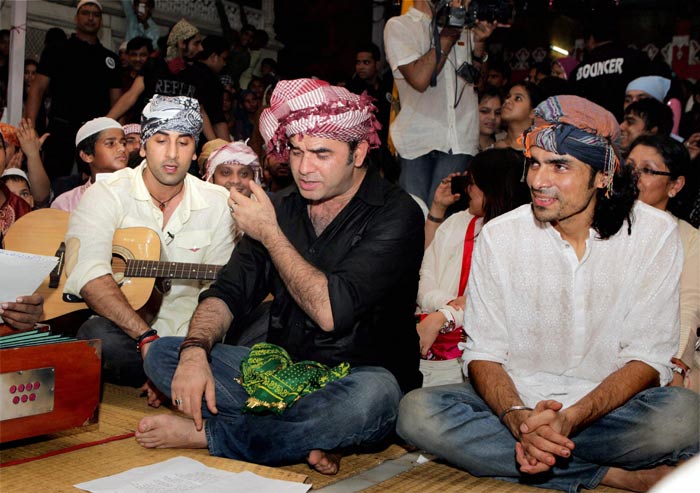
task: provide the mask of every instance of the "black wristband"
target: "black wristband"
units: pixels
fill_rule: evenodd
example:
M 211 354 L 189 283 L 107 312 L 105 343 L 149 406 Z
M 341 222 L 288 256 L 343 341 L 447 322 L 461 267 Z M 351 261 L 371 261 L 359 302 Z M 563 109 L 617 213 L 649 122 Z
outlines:
M 197 347 L 202 349 L 205 351 L 208 361 L 211 362 L 211 358 L 210 354 L 211 350 L 211 346 L 208 341 L 200 338 L 189 337 L 184 339 L 182 343 L 180 344 L 178 353 L 180 357 L 183 350 L 192 347 Z
M 440 218 L 433 216 L 429 213 L 427 215 L 427 219 L 430 221 L 437 223 L 441 223 L 445 220 L 444 216 L 443 218 Z
M 149 329 L 135 339 L 137 345 L 143 340 L 147 337 L 158 335 L 157 331 L 154 329 Z

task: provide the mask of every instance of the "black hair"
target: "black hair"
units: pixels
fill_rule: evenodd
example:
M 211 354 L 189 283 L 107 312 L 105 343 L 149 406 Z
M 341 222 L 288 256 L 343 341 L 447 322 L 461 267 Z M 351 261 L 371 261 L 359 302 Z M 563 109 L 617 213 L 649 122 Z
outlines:
M 261 62 L 261 66 L 265 65 L 269 66 L 275 73 L 277 70 L 277 61 L 272 58 L 264 58 Z
M 486 86 L 485 88 L 478 92 L 478 100 L 480 104 L 484 99 L 493 98 L 498 98 L 502 103 L 504 98 L 502 91 L 494 87 L 490 86 Z
M 490 58 L 487 63 L 487 70 L 489 71 L 493 70 L 503 75 L 504 78 L 509 81 L 511 76 L 511 69 L 509 65 L 501 59 L 496 58 L 492 60 Z
M 468 177 L 470 182 L 476 185 L 484 193 L 484 215 L 483 220 L 484 224 L 496 217 L 529 202 L 531 197 L 527 186 L 522 180 L 524 158 L 521 152 L 509 148 L 507 149 L 490 149 L 476 154 L 470 164 Z
M 521 81 L 511 85 L 511 89 L 517 86 L 523 87 L 526 91 L 530 100 L 531 108 L 535 108 L 545 99 L 543 94 L 541 90 L 537 85 L 532 82 L 528 81 Z
M 195 55 L 195 59 L 200 61 L 208 59 L 213 54 L 221 55 L 225 52 L 229 51 L 230 49 L 229 43 L 222 37 L 217 35 L 209 35 L 202 40 L 202 51 L 201 51 Z
M 137 36 L 128 41 L 126 48 L 127 53 L 133 50 L 139 50 L 145 46 L 149 54 L 153 52 L 153 47 L 152 42 L 149 38 L 141 36 Z
M 81 163 L 86 166 L 89 164 L 83 160 L 80 155 L 81 151 L 88 155 L 95 155 L 95 147 L 100 135 L 103 132 L 101 131 L 87 137 L 77 144 L 76 149 L 76 153 L 75 155 L 77 163 Z
M 607 188 L 599 188 L 596 192 L 596 200 L 592 228 L 598 233 L 598 238 L 604 240 L 616 234 L 627 220 L 628 225 L 626 233 L 631 234 L 632 222 L 632 209 L 638 196 L 637 178 L 630 166 L 622 166 L 619 172 L 613 174 L 613 190 L 609 193 Z M 591 167 L 591 171 L 594 178 L 597 171 Z
M 27 187 L 31 188 L 29 181 L 22 176 L 18 175 L 3 175 L 5 176 L 0 176 L 0 180 L 5 184 L 11 181 L 14 182 L 18 182 L 23 183 L 27 185 Z
M 582 28 L 583 39 L 586 40 L 592 36 L 596 42 L 612 41 L 616 40 L 619 32 L 618 21 L 619 16 L 615 7 L 608 2 L 604 1 L 597 1 L 598 5 L 594 5 L 591 12 L 583 19 Z
M 379 48 L 376 44 L 371 42 L 367 42 L 360 45 L 358 47 L 355 51 L 356 54 L 362 52 L 367 52 L 371 54 L 375 62 L 381 61 L 381 57 Z
M 633 114 L 637 116 L 643 120 L 645 124 L 645 130 L 650 131 L 656 127 L 658 135 L 670 135 L 673 128 L 673 114 L 671 109 L 666 105 L 653 98 L 646 98 L 634 102 L 627 106 L 624 111 L 624 115 Z
M 685 185 L 675 196 L 670 198 L 666 209 L 677 217 L 687 220 L 698 192 L 698 172 L 693 169 L 688 151 L 684 145 L 668 135 L 641 135 L 630 145 L 630 150 L 639 145 L 647 146 L 656 150 L 671 174 L 670 179 L 675 180 L 682 176 L 685 178 Z
M 24 66 L 33 65 L 36 67 L 38 67 L 38 61 L 32 58 L 26 58 L 24 62 Z
M 247 32 L 254 34 L 257 28 L 254 25 L 250 24 L 246 24 L 242 26 L 240 30 L 240 33 Z

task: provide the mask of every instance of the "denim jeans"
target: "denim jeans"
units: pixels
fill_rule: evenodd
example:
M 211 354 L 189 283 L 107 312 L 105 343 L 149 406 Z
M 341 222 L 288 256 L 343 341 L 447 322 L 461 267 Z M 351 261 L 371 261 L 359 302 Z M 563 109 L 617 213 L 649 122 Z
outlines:
M 435 190 L 442 179 L 451 173 L 465 171 L 473 156 L 465 154 L 450 154 L 435 150 L 413 159 L 406 159 L 399 156 L 401 169 L 399 180 L 399 184 L 405 191 L 422 199 L 430 209 Z
M 136 348 L 136 342 L 120 328 L 108 319 L 98 316 L 94 316 L 87 320 L 79 329 L 76 335 L 76 339 L 100 339 L 102 343 L 102 379 L 107 382 L 127 386 L 138 387 L 144 384 L 147 378 L 143 368 L 143 363 L 141 355 Z
M 399 402 L 402 396 L 398 383 L 392 374 L 384 368 L 367 366 L 354 367 L 349 375 L 326 386 L 300 399 L 280 415 L 270 414 L 257 415 L 241 412 L 248 397 L 246 391 L 233 379 L 241 377 L 240 362 L 249 354 L 249 348 L 216 344 L 211 353 L 211 369 L 215 379 L 216 402 L 218 414 L 214 415 L 208 410 L 204 401 L 202 406 L 208 449 L 212 455 L 270 465 L 299 462 L 305 460 L 311 450 L 318 449 L 327 451 L 380 443 L 394 432 Z M 178 348 L 183 338 L 175 337 L 164 337 L 151 344 L 145 362 L 146 373 L 155 385 L 167 395 L 171 395 L 171 382 L 178 363 Z
M 671 387 L 651 388 L 639 393 L 626 403 L 571 437 L 575 444 L 573 455 L 569 460 L 562 459 L 548 472 L 532 476 L 520 473 L 515 458 L 515 439 L 490 408 L 477 394 L 469 383 L 419 389 L 411 392 L 401 401 L 397 433 L 411 443 L 452 463 L 476 476 L 484 476 L 546 488 L 575 492 L 581 488 L 594 489 L 612 466 L 630 470 L 649 468 L 665 463 L 672 464 L 698 453 L 698 411 L 700 404 L 698 394 L 683 388 Z

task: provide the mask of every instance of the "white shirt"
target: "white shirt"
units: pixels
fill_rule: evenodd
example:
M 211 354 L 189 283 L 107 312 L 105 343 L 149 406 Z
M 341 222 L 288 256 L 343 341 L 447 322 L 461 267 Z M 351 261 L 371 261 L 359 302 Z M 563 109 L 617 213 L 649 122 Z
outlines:
M 184 195 L 163 231 L 163 213 L 153 203 L 143 180 L 145 161 L 135 169 L 125 168 L 94 184 L 86 190 L 76 209 L 71 214 L 66 239 L 68 250 L 66 292 L 77 295 L 85 284 L 101 276 L 112 273 L 111 262 L 113 238 L 116 228 L 147 227 L 159 234 L 161 242 L 161 260 L 177 262 L 223 265 L 229 260 L 233 247 L 233 223 L 227 204 L 228 192 L 223 187 L 202 181 L 188 174 L 185 179 Z M 170 291 L 164 295 L 162 305 L 157 317 L 151 325 L 162 336 L 186 334 L 189 321 L 198 303 L 198 294 L 212 282 L 193 280 L 173 280 Z M 77 259 L 71 259 L 72 244 L 77 246 Z M 71 242 L 71 238 L 79 239 L 79 243 Z
M 633 209 L 632 233 L 628 235 L 626 221 L 615 236 L 605 240 L 596 239 L 596 232 L 591 230 L 584 255 L 579 262 L 574 250 L 549 223 L 541 223 L 535 219 L 529 204 L 489 221 L 482 230 L 476 245 L 467 294 L 465 328 L 469 337 L 464 354 L 465 373 L 470 360 L 483 360 L 501 363 L 512 379 L 524 403 L 532 408 L 542 399 L 555 399 L 569 407 L 594 389 L 605 378 L 632 360 L 642 361 L 658 371 L 662 386 L 671 380 L 670 360 L 678 348 L 679 334 L 679 281 L 683 260 L 683 252 L 676 223 L 669 214 L 637 201 Z
M 466 61 L 471 62 L 471 51 L 473 44 L 469 31 L 463 30 L 460 38 L 448 55 L 448 59 L 437 77 L 437 86 L 428 88 L 422 93 L 413 88 L 404 78 L 398 67 L 415 61 L 434 48 L 430 17 L 414 8 L 403 15 L 391 18 L 386 24 L 384 35 L 386 53 L 400 96 L 401 110 L 389 129 L 391 138 L 401 158 L 414 159 L 435 150 L 457 154 L 475 155 L 478 150 L 478 99 L 473 85 L 456 75 L 455 71 Z M 457 99 L 460 103 L 455 107 Z
M 455 299 L 458 295 L 462 266 L 465 235 L 469 224 L 474 216 L 466 210 L 452 215 L 437 229 L 433 240 L 425 251 L 421 267 L 417 301 L 418 305 L 422 313 L 430 313 L 442 308 L 448 309 L 459 326 L 464 318 L 464 312 L 451 306 L 446 306 L 448 302 Z M 484 219 L 478 219 L 475 228 L 475 235 L 479 232 Z

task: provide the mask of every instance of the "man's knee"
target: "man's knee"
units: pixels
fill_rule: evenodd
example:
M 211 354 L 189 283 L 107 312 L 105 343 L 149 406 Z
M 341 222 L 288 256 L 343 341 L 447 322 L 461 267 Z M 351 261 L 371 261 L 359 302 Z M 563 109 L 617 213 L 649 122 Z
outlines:
M 700 395 L 687 389 L 676 387 L 663 387 L 648 390 L 639 396 L 648 410 L 649 418 L 645 420 L 649 430 L 653 432 L 655 447 L 659 450 L 681 453 L 687 450 L 698 451 L 698 438 L 700 434 Z
M 429 408 L 432 401 L 431 397 L 431 393 L 429 389 L 416 389 L 404 396 L 399 405 L 399 414 L 397 424 L 397 433 L 403 438 L 409 441 L 413 442 L 415 438 L 414 434 L 428 423 L 430 418 Z
M 163 337 L 152 342 L 149 345 L 144 363 L 144 371 L 149 377 L 159 370 L 165 362 L 172 358 L 179 359 L 179 346 L 182 341 L 181 337 Z

